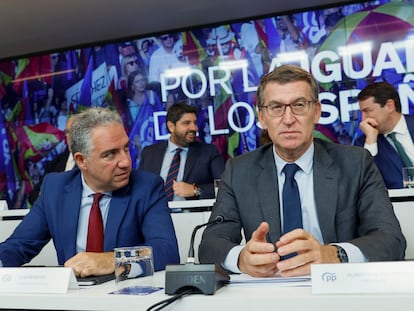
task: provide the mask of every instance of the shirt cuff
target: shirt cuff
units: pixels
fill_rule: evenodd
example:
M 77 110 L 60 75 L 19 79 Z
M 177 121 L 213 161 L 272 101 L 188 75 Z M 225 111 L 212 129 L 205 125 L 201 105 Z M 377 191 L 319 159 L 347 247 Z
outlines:
M 234 273 L 241 273 L 241 272 L 238 267 L 238 260 L 240 253 L 244 246 L 240 245 L 237 245 L 230 250 L 225 259 L 223 264 L 223 268 Z
M 365 143 L 364 146 L 365 149 L 369 151 L 372 156 L 376 156 L 378 153 L 378 147 L 377 143 L 369 144 Z
M 366 258 L 358 247 L 351 243 L 345 242 L 343 243 L 333 243 L 330 245 L 337 245 L 343 248 L 345 251 L 348 257 L 348 262 L 351 263 L 357 263 L 368 262 L 367 258 Z

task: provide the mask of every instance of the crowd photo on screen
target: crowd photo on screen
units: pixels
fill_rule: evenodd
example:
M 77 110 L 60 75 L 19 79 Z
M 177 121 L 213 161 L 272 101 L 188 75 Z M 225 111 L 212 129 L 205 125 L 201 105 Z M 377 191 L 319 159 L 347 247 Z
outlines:
M 257 119 L 256 96 L 257 85 L 262 76 L 282 64 L 294 64 L 310 72 L 319 83 L 322 116 L 315 128 L 315 137 L 342 144 L 353 145 L 362 134 L 359 125 L 361 118 L 357 98 L 359 91 L 372 82 L 385 81 L 393 85 L 400 95 L 403 114 L 414 114 L 414 2 L 377 0 L 333 6 L 283 14 L 277 13 L 268 16 L 167 32 L 108 43 L 0 60 L 0 200 L 6 200 L 10 209 L 30 208 L 29 195 L 41 181 L 47 165 L 68 148 L 65 138 L 65 125 L 70 116 L 90 107 L 108 107 L 120 115 L 130 140 L 130 152 L 134 168 L 139 168 L 141 151 L 144 147 L 169 138 L 166 123 L 166 110 L 179 101 L 197 107 L 198 140 L 216 145 L 224 161 L 253 150 L 262 144 L 262 131 Z

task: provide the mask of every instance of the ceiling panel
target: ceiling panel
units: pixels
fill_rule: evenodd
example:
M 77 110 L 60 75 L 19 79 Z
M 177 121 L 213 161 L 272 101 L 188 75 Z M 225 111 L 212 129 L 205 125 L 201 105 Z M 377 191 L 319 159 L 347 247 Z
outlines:
M 33 1 L 21 0 L 2 0 L 0 4 L 0 59 L 51 50 L 147 34 L 199 25 L 215 23 L 243 18 L 318 6 L 328 4 L 336 4 L 344 1 L 326 0 L 311 0 L 303 1 L 281 0 L 139 0 L 40 0 Z

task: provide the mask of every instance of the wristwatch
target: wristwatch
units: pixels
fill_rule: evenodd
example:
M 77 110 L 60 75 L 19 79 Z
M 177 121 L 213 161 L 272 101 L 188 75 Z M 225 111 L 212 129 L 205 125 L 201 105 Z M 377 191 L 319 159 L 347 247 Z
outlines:
M 348 257 L 346 252 L 341 246 L 335 245 L 334 245 L 337 249 L 337 253 L 338 259 L 339 259 L 341 263 L 348 263 Z
M 198 196 L 197 197 L 201 196 L 201 190 L 194 182 L 193 186 L 194 192 L 194 196 Z

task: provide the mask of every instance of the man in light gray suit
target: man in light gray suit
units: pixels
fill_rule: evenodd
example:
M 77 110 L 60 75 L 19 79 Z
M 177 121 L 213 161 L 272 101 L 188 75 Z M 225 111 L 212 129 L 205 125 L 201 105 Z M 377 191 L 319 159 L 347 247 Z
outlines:
M 315 263 L 364 262 L 369 261 L 400 260 L 404 258 L 406 242 L 395 214 L 382 178 L 370 154 L 362 148 L 336 144 L 316 139 L 313 135 L 314 127 L 321 115 L 321 104 L 318 99 L 318 85 L 309 73 L 295 66 L 282 65 L 262 78 L 257 90 L 258 117 L 263 129 L 267 130 L 272 143 L 265 145 L 254 151 L 228 161 L 222 177 L 218 197 L 211 216 L 211 221 L 220 215 L 226 222 L 208 226 L 204 232 L 199 249 L 199 258 L 201 263 L 216 263 L 233 273 L 246 273 L 253 276 L 274 276 L 278 273 L 283 276 L 310 275 L 310 265 Z M 286 228 L 294 194 L 282 201 L 285 178 L 284 168 L 286 164 L 296 165 L 300 168 L 294 175 L 294 184 L 298 184 L 298 200 L 300 224 L 292 229 Z M 242 237 L 241 229 L 247 242 L 241 246 Z

